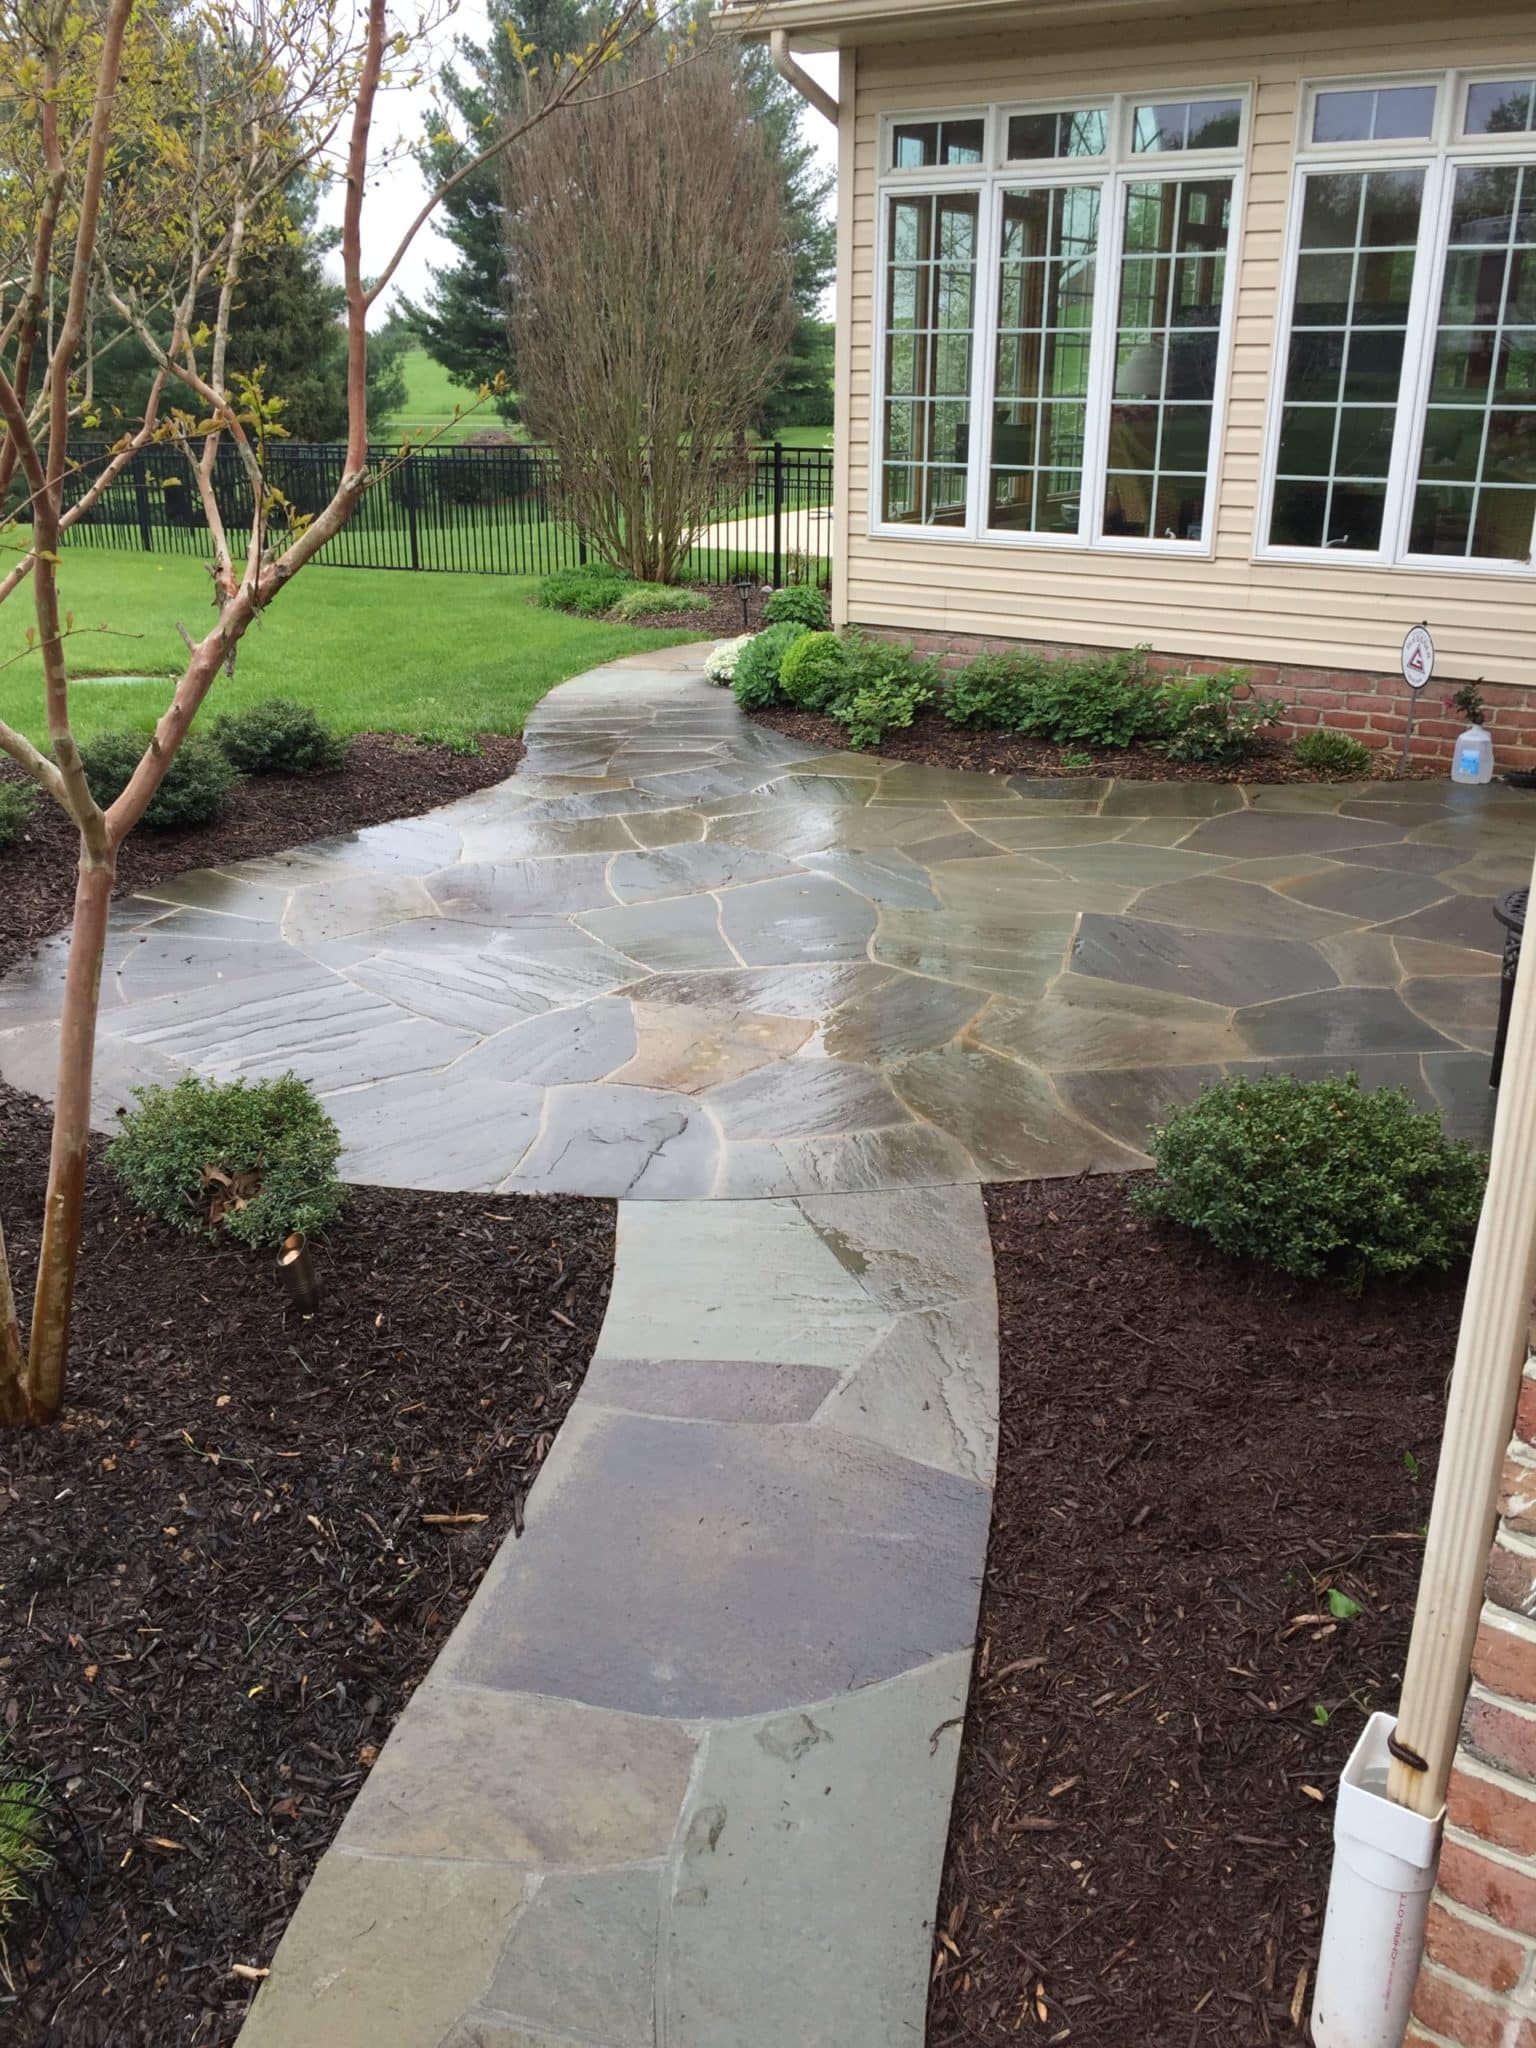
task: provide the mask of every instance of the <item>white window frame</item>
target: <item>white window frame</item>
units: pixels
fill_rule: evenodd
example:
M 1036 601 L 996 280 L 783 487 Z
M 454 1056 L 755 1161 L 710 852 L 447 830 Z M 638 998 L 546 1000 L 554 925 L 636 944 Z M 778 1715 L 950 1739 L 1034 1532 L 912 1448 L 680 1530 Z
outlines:
M 1536 164 L 1536 131 L 1523 137 L 1501 134 L 1468 137 L 1461 133 L 1470 85 L 1536 72 L 1535 53 L 1530 61 L 1467 70 L 1386 72 L 1308 79 L 1300 95 L 1264 442 L 1264 457 L 1252 560 L 1256 562 L 1382 569 L 1393 572 L 1466 574 L 1527 581 L 1536 575 L 1536 520 L 1528 559 L 1413 554 L 1409 549 L 1414 498 L 1425 431 L 1435 337 L 1448 254 L 1448 234 L 1456 170 L 1467 163 Z M 1305 177 L 1309 173 L 1370 171 L 1396 165 L 1426 168 L 1416 260 L 1397 401 L 1399 424 L 1393 443 L 1383 515 L 1381 545 L 1374 551 L 1277 544 L 1269 540 L 1276 488 L 1285 381 L 1298 272 Z M 1310 142 L 1314 106 L 1318 91 L 1432 83 L 1438 88 L 1434 120 L 1428 138 L 1350 144 Z
M 1177 84 L 1110 93 L 1092 90 L 970 107 L 909 110 L 882 115 L 879 134 L 880 170 L 877 178 L 868 522 L 870 536 L 1016 549 L 1213 558 L 1225 442 L 1253 95 L 1250 84 Z M 1101 534 L 1124 229 L 1124 188 L 1138 182 L 1200 181 L 1230 176 L 1232 191 L 1221 323 L 1218 339 L 1204 520 L 1200 540 Z M 1098 272 L 1091 330 L 1079 527 L 1075 534 L 995 530 L 986 526 L 996 374 L 1002 193 L 1009 189 L 1088 185 L 1101 187 Z M 964 524 L 939 526 L 883 519 L 890 200 L 901 196 L 950 192 L 979 193 L 966 501 Z M 1184 100 L 1237 99 L 1241 107 L 1239 141 L 1228 149 L 1133 153 L 1130 142 L 1135 106 Z M 1109 118 L 1109 148 L 1101 155 L 1006 162 L 1007 121 L 1010 115 L 1103 107 Z M 893 128 L 918 122 L 969 119 L 985 116 L 984 163 L 890 170 Z

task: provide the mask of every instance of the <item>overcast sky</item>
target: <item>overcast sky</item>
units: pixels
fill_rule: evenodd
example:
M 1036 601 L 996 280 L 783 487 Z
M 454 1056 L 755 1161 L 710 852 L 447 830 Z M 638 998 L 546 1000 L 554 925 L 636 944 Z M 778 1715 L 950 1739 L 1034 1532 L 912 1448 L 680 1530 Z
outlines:
M 425 196 L 424 183 L 413 161 L 397 147 L 401 140 L 413 141 L 422 133 L 431 95 L 427 82 L 412 91 L 399 90 L 386 94 L 376 126 L 375 168 L 364 218 L 364 272 L 378 272 Z M 430 222 L 417 237 L 396 274 L 393 292 L 419 301 L 428 289 L 431 269 L 451 259 L 451 252 Z M 482 42 L 489 32 L 483 0 L 467 0 L 434 37 L 437 64 L 448 58 L 458 37 Z M 830 124 L 808 106 L 805 116 L 805 132 L 831 169 L 835 170 L 835 134 Z M 804 57 L 805 68 L 830 90 L 836 91 L 837 61 L 835 54 Z M 323 219 L 339 223 L 342 199 L 339 183 L 333 183 L 322 209 Z M 387 300 L 377 316 L 386 317 Z

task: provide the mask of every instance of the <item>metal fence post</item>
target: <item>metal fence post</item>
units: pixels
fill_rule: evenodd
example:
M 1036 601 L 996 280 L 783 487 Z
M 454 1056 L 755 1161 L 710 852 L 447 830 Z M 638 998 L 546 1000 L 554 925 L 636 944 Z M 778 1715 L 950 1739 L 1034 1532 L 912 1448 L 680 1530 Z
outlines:
M 776 437 L 773 446 L 773 584 L 776 589 L 783 583 L 783 538 L 782 525 L 783 503 L 783 443 Z
M 150 502 L 144 467 L 144 455 L 140 453 L 133 456 L 132 467 L 138 526 L 142 548 L 146 551 L 154 552 Z
M 419 540 L 415 456 L 407 455 L 404 462 L 404 488 L 408 519 L 410 565 L 413 570 L 419 570 L 421 566 Z

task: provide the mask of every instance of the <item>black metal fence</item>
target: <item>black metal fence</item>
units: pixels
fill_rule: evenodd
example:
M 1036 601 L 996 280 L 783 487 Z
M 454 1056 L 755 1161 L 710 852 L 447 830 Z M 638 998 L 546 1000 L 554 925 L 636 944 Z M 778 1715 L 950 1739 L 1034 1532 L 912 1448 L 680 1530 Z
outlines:
M 584 536 L 562 513 L 558 462 L 549 448 L 520 444 L 430 447 L 400 458 L 391 446 L 371 446 L 368 461 L 386 472 L 318 559 L 335 566 L 536 576 L 588 559 Z M 776 442 L 721 459 L 714 504 L 680 572 L 687 581 L 726 582 L 745 572 L 780 583 L 823 578 L 830 550 L 832 463 L 827 449 L 795 449 Z M 141 451 L 69 533 L 70 544 L 141 548 L 147 552 L 205 555 L 209 547 L 198 494 L 183 457 L 171 447 Z M 314 515 L 330 499 L 343 473 L 344 449 L 338 444 L 279 443 L 268 449 L 266 479 L 295 515 Z M 235 449 L 225 445 L 217 456 L 213 489 L 232 542 L 250 524 L 251 488 Z M 72 452 L 80 467 L 71 495 L 78 499 L 109 458 L 107 445 L 75 444 Z M 279 511 L 273 518 L 278 532 L 289 514 Z

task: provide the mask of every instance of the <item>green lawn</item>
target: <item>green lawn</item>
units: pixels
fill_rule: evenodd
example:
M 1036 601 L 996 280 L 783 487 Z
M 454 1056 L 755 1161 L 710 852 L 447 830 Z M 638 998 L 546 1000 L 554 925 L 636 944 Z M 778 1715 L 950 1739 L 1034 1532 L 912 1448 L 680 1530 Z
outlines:
M 451 738 L 520 731 L 528 710 L 556 683 L 589 667 L 643 649 L 697 638 L 697 629 L 657 632 L 577 619 L 530 605 L 530 578 L 341 569 L 311 565 L 253 626 L 240 647 L 235 677 L 218 679 L 201 716 L 279 693 L 309 702 L 342 733 L 377 730 Z M 62 599 L 76 621 L 68 651 L 73 669 L 164 676 L 179 668 L 184 652 L 176 621 L 197 635 L 208 622 L 208 578 L 200 561 L 76 546 L 67 550 L 61 574 Z M 40 742 L 46 736 L 39 659 L 23 652 L 32 610 L 23 589 L 0 611 L 0 661 L 23 656 L 0 672 L 0 715 Z M 77 733 L 153 724 L 167 701 L 164 681 L 125 685 L 79 677 L 70 694 Z
M 447 373 L 423 348 L 413 347 L 402 356 L 408 394 L 403 412 L 374 426 L 375 435 L 390 441 L 407 434 L 434 433 L 442 444 L 460 442 L 472 433 L 487 429 L 518 432 L 502 419 L 491 400 L 477 405 L 474 391 L 452 382 Z M 454 420 L 454 407 L 475 409 L 462 419 Z

